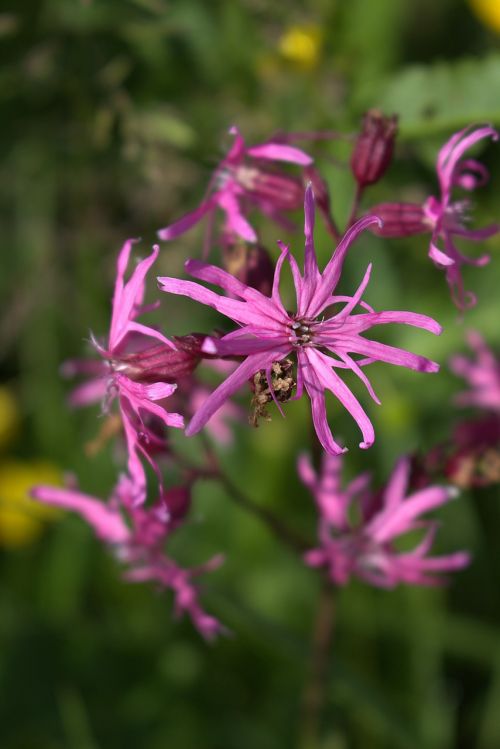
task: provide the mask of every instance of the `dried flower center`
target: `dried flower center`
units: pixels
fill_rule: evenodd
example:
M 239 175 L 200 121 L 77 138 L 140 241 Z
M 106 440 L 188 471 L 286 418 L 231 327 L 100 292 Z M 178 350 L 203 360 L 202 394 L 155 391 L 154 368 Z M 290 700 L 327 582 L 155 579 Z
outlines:
M 270 422 L 270 416 L 267 410 L 267 406 L 273 399 L 273 393 L 276 400 L 281 403 L 285 403 L 292 397 L 296 384 L 293 368 L 293 361 L 289 359 L 284 359 L 280 361 L 273 362 L 270 373 L 271 382 L 269 382 L 265 370 L 259 370 L 250 381 L 250 385 L 253 392 L 252 405 L 252 411 L 249 420 L 250 424 L 257 427 L 260 418 Z

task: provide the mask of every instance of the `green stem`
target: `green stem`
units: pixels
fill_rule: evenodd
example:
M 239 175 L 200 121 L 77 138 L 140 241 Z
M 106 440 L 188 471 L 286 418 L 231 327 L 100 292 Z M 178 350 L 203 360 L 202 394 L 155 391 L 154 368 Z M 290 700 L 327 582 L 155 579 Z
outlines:
M 328 671 L 329 657 L 333 638 L 335 618 L 335 607 L 334 592 L 331 584 L 325 579 L 321 585 L 313 628 L 309 662 L 308 675 L 303 694 L 302 707 L 302 717 L 299 734 L 299 749 L 319 749 L 320 743 L 321 717 L 326 698 L 326 682 Z

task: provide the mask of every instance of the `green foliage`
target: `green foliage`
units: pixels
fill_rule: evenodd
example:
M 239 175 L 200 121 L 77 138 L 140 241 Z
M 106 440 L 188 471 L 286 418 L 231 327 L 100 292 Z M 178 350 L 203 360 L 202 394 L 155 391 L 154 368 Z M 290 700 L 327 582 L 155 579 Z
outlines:
M 392 75 L 381 85 L 370 90 L 366 89 L 359 94 L 361 107 L 377 104 L 384 111 L 397 111 L 401 118 L 401 135 L 407 138 L 421 138 L 446 131 L 460 129 L 470 124 L 487 122 L 496 125 L 500 124 L 500 105 L 492 92 L 500 89 L 500 56 L 496 53 L 485 57 L 465 59 L 450 63 L 443 61 L 430 65 L 412 65 Z

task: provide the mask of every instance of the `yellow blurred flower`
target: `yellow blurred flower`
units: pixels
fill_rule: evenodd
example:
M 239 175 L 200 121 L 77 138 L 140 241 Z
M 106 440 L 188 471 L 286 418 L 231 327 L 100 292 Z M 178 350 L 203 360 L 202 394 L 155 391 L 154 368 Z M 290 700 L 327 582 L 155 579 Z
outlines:
M 39 483 L 44 483 L 60 485 L 62 481 L 62 475 L 60 470 L 52 464 L 42 461 L 25 462 L 11 460 L 0 463 L 0 545 L 9 548 L 15 548 L 28 544 L 37 538 L 43 529 L 44 521 L 53 519 L 59 515 L 59 510 L 29 499 L 29 491 L 32 486 Z
M 290 27 L 284 32 L 279 41 L 278 46 L 280 54 L 288 61 L 304 69 L 309 70 L 317 66 L 320 56 L 322 44 L 322 36 L 320 28 L 312 25 L 306 26 L 295 25 Z
M 479 20 L 495 32 L 500 33 L 500 0 L 469 0 L 469 3 L 473 11 Z
M 6 387 L 0 385 L 0 448 L 3 448 L 10 440 L 15 433 L 17 427 L 19 422 L 19 411 L 17 403 L 11 391 Z

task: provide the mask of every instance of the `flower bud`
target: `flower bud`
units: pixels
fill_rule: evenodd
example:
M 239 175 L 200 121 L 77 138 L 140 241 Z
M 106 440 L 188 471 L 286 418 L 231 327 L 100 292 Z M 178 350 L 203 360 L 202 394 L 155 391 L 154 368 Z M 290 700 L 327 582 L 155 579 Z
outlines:
M 380 180 L 391 162 L 397 130 L 397 116 L 385 117 L 378 110 L 374 109 L 367 112 L 363 118 L 362 129 L 356 141 L 351 158 L 351 169 L 358 184 L 362 188 L 375 183 Z
M 174 487 L 163 492 L 162 497 L 162 501 L 172 522 L 177 523 L 184 519 L 190 509 L 192 496 L 191 495 L 191 489 L 189 485 L 183 486 Z
M 268 297 L 271 293 L 274 274 L 274 265 L 266 249 L 259 245 L 247 245 L 243 243 L 231 244 L 224 248 L 223 259 L 224 266 L 227 271 L 241 282 L 259 291 Z
M 410 203 L 381 203 L 370 208 L 369 214 L 379 217 L 383 221 L 383 226 L 372 225 L 369 230 L 379 236 L 389 238 L 399 238 L 427 232 L 431 229 L 422 205 Z
M 162 382 L 173 383 L 191 374 L 202 359 L 201 346 L 205 336 L 197 333 L 175 338 L 176 348 L 171 348 L 165 344 L 159 344 L 140 351 L 125 355 L 113 361 L 114 370 L 124 374 L 132 380 L 143 383 Z

